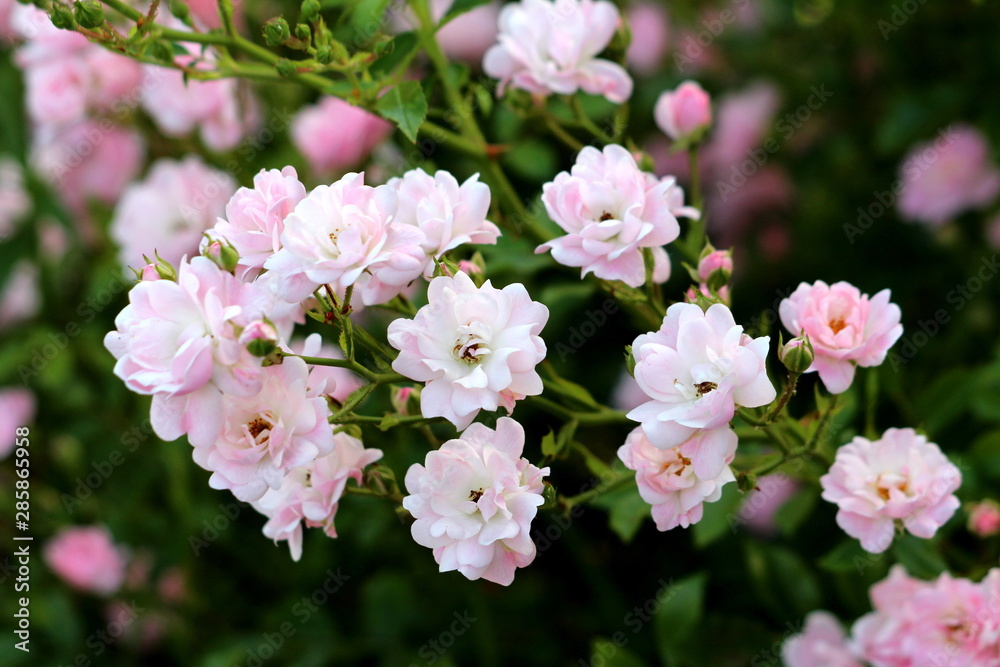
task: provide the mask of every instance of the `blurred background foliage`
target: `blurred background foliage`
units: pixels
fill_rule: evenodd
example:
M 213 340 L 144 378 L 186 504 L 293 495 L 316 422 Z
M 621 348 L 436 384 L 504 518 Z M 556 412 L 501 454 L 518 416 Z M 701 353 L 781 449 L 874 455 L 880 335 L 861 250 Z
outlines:
M 733 484 L 694 529 L 658 533 L 634 491 L 617 491 L 569 519 L 545 512 L 536 521 L 537 560 L 507 588 L 437 572 L 430 553 L 410 540 L 407 525 L 385 501 L 348 496 L 340 506 L 337 540 L 307 530 L 303 561 L 296 563 L 259 533 L 265 519 L 224 492 L 211 490 L 183 440 L 164 444 L 150 434 L 147 399 L 131 394 L 112 374 L 113 360 L 101 343 L 126 299 L 119 265 L 110 242 L 87 245 L 41 180 L 30 178 L 35 220 L 52 216 L 72 239 L 66 255 L 52 260 L 39 251 L 37 230 L 28 223 L 0 247 L 0 285 L 21 257 L 40 263 L 44 311 L 30 322 L 0 331 L 0 386 L 29 385 L 40 404 L 32 433 L 32 653 L 14 651 L 8 631 L 0 647 L 1 664 L 199 665 L 383 665 L 777 665 L 780 643 L 812 609 L 828 608 L 849 622 L 870 610 L 866 589 L 898 561 L 919 577 L 946 570 L 976 578 L 997 562 L 997 543 L 978 540 L 966 532 L 962 510 L 933 540 L 901 539 L 886 555 L 868 556 L 836 527 L 833 508 L 808 483 L 778 513 L 774 535 L 732 525 L 744 498 Z M 802 280 L 850 281 L 869 294 L 888 286 L 903 312 L 904 340 L 915 346 L 911 359 L 860 373 L 826 445 L 832 449 L 861 432 L 869 415 L 879 432 L 892 425 L 921 427 L 962 468 L 964 502 L 996 494 L 1000 477 L 1000 363 L 997 352 L 1000 283 L 988 280 L 959 307 L 947 297 L 995 253 L 986 240 L 987 213 L 968 213 L 940 232 L 903 222 L 891 208 L 853 240 L 844 228 L 894 183 L 905 152 L 955 121 L 972 123 L 1000 146 L 998 6 L 997 2 L 777 1 L 754 2 L 755 26 L 728 25 L 712 42 L 715 64 L 693 75 L 674 66 L 684 41 L 672 42 L 660 72 L 637 80 L 628 133 L 640 145 L 656 132 L 651 109 L 659 93 L 694 75 L 715 97 L 765 79 L 777 86 L 782 100 L 770 133 L 780 147 L 766 158 L 791 178 L 789 205 L 758 211 L 737 230 L 715 230 L 735 250 L 734 313 L 748 328 L 777 337 L 778 328 L 766 313 Z M 151 571 L 116 597 L 142 609 L 121 638 L 108 645 L 92 638 L 107 627 L 109 602 L 73 592 L 44 567 L 39 547 L 60 526 L 103 522 Z M 600 311 L 606 298 L 593 281 L 581 282 L 514 236 L 483 252 L 494 283 L 521 282 L 553 312 L 544 334 L 550 350 L 571 340 L 589 311 Z M 492 140 L 517 143 L 503 163 L 526 200 L 574 158 L 539 127 L 486 97 L 478 111 Z M 623 370 L 622 348 L 640 332 L 621 310 L 571 355 L 550 355 L 558 370 L 607 400 Z M 23 161 L 28 144 L 20 75 L 6 49 L 0 56 L 0 150 Z M 381 447 L 398 477 L 426 451 L 422 440 L 400 428 L 385 434 L 371 428 L 365 444 Z M 236 174 L 245 186 L 259 169 L 304 164 L 281 131 Z M 385 0 L 324 2 L 341 35 L 350 35 L 386 5 Z M 676 30 L 706 31 L 705 12 L 729 4 L 676 1 L 666 5 Z M 819 85 L 833 94 L 786 142 L 776 122 L 802 105 Z M 575 458 L 556 462 L 551 481 L 566 494 L 591 483 L 595 473 Z M 314 95 L 291 84 L 257 87 L 268 109 L 292 111 Z M 527 457 L 539 460 L 541 435 L 561 424 L 525 404 L 517 413 L 528 429 Z M 599 426 L 576 436 L 609 462 L 628 430 Z M 0 557 L 10 591 L 13 502 L 0 503 Z M 247 2 L 249 31 L 276 14 L 296 15 L 295 3 Z M 476 170 L 463 156 L 436 149 L 419 166 L 444 166 L 461 178 Z M 139 115 L 154 155 L 180 155 L 191 147 L 162 137 Z M 167 572 L 181 575 L 184 593 L 165 596 L 155 583 Z M 935 336 L 914 337 L 941 307 L 951 316 Z M 678 299 L 688 284 L 677 260 L 666 294 Z M 800 416 L 814 388 L 808 377 L 791 409 Z M 787 473 L 813 482 L 823 471 L 810 462 Z M 893 11 L 915 6 L 901 26 L 884 34 Z M 14 595 L 4 592 L 0 627 L 9 627 Z M 13 488 L 13 461 L 0 465 L 0 485 Z M 591 114 L 610 113 L 598 100 L 587 100 Z M 222 166 L 233 156 L 207 155 Z M 106 225 L 109 210 L 94 217 Z

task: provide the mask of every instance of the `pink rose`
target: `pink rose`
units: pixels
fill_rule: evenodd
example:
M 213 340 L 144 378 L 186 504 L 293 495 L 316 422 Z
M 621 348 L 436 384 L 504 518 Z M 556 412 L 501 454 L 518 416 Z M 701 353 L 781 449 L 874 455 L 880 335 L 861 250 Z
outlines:
M 993 500 L 987 499 L 972 506 L 969 511 L 968 524 L 969 531 L 981 538 L 990 537 L 994 535 L 1000 534 L 1000 504 Z
M 665 449 L 654 446 L 646 437 L 642 428 L 636 428 L 629 435 L 624 445 L 619 448 L 618 455 L 627 468 L 636 471 L 636 480 L 641 498 L 652 506 L 651 512 L 658 530 L 665 531 L 680 526 L 686 528 L 702 519 L 704 502 L 716 502 L 721 497 L 723 485 L 736 480 L 728 464 L 733 460 L 737 446 L 737 436 L 731 428 L 722 428 L 701 431 L 677 447 Z
M 786 640 L 782 647 L 782 661 L 786 667 L 863 667 L 850 647 L 842 626 L 833 614 L 823 611 L 817 611 L 809 614 L 806 618 L 802 633 L 794 635 Z
M 698 83 L 691 81 L 685 81 L 674 90 L 662 93 L 656 104 L 654 114 L 657 125 L 664 133 L 676 141 L 688 137 L 709 127 L 712 121 L 711 108 L 711 99 Z
M 902 336 L 901 312 L 898 306 L 890 302 L 890 291 L 886 288 L 870 298 L 848 283 L 839 282 L 829 286 L 822 280 L 810 285 L 802 283 L 791 296 L 781 301 L 779 308 L 781 320 L 786 329 L 796 337 L 808 335 L 815 354 L 815 359 L 808 372 L 817 371 L 827 390 L 834 394 L 845 392 L 852 383 L 856 366 L 869 367 L 882 364 L 889 349 Z
M 481 410 L 494 411 L 503 405 L 510 414 L 516 401 L 542 392 L 542 380 L 534 368 L 545 358 L 546 346 L 539 334 L 548 320 L 548 308 L 531 299 L 523 285 L 513 284 L 498 290 L 488 281 L 479 289 L 465 273 L 458 273 L 453 277 L 437 277 L 429 284 L 428 304 L 420 309 L 413 319 L 400 318 L 389 324 L 388 343 L 401 352 L 392 364 L 394 370 L 414 380 L 426 383 L 421 393 L 421 412 L 426 417 L 445 417 L 460 430 L 467 428 Z
M 550 217 L 567 233 L 538 247 L 537 252 L 551 251 L 554 259 L 563 265 L 583 268 L 582 276 L 592 272 L 598 277 L 609 280 L 621 280 L 634 288 L 646 283 L 643 249 L 650 248 L 654 257 L 653 281 L 664 282 L 670 275 L 669 259 L 662 246 L 676 239 L 681 231 L 676 216 L 697 217 L 698 211 L 683 206 L 683 192 L 670 177 L 660 180 L 640 170 L 632 155 L 622 147 L 612 144 L 600 151 L 592 147 L 584 147 L 571 171 L 558 174 L 553 181 L 544 185 L 542 200 Z
M 641 422 L 644 433 L 654 446 L 664 449 L 676 447 L 693 437 L 700 430 L 711 430 L 726 426 L 733 418 L 737 406 L 757 407 L 769 404 L 777 394 L 767 375 L 765 362 L 770 337 L 751 339 L 735 321 L 728 307 L 718 303 L 703 311 L 697 304 L 677 303 L 669 307 L 659 331 L 640 335 L 631 346 L 636 361 L 635 378 L 649 400 L 628 413 L 628 418 Z
M 505 5 L 500 13 L 498 43 L 487 51 L 483 60 L 483 70 L 490 76 L 501 80 L 497 94 L 502 96 L 507 85 L 540 95 L 558 94 L 571 95 L 582 89 L 587 93 L 604 96 L 613 103 L 624 103 L 632 94 L 633 82 L 628 73 L 617 63 L 595 57 L 608 46 L 621 20 L 616 5 L 604 0 L 524 0 Z
M 820 479 L 824 499 L 838 505 L 837 523 L 847 534 L 860 540 L 862 547 L 871 553 L 881 553 L 889 547 L 895 534 L 895 522 L 899 521 L 912 534 L 928 540 L 952 516 L 960 504 L 954 492 L 961 484 L 962 474 L 944 455 L 936 444 L 911 429 L 889 428 L 879 440 L 872 441 L 860 436 L 837 450 L 835 461 L 828 473 Z
M 646 76 L 654 75 L 661 67 L 669 45 L 670 33 L 669 19 L 663 6 L 653 2 L 640 2 L 630 5 L 627 14 L 628 23 L 631 34 L 631 40 L 626 56 L 629 67 L 640 74 Z
M 948 127 L 936 140 L 915 146 L 906 157 L 900 168 L 903 191 L 899 194 L 898 206 L 901 217 L 933 226 L 939 226 L 966 210 L 983 208 L 995 200 L 1000 192 L 1000 172 L 991 161 L 989 145 L 985 137 L 975 128 L 961 124 Z
M 450 58 L 478 65 L 482 60 L 484 53 L 492 43 L 496 41 L 500 3 L 493 1 L 473 9 L 455 18 L 437 32 L 438 41 L 443 51 Z M 431 0 L 431 8 L 434 19 L 438 22 L 454 4 L 453 0 Z
M 537 551 L 530 535 L 530 525 L 543 501 L 543 478 L 549 474 L 549 468 L 539 469 L 523 458 L 524 430 L 516 421 L 502 416 L 494 430 L 480 424 L 471 425 L 458 439 L 449 440 L 437 450 L 428 453 L 423 464 L 413 464 L 406 473 L 405 484 L 408 494 L 403 500 L 403 506 L 415 518 L 410 532 L 417 543 L 431 549 L 441 572 L 457 570 L 471 580 L 482 578 L 506 586 L 513 581 L 516 568 L 528 566 L 533 560 Z
M 238 186 L 228 174 L 209 167 L 196 156 L 189 156 L 180 161 L 160 159 L 153 164 L 146 178 L 129 186 L 117 204 L 111 223 L 110 234 L 120 248 L 120 260 L 123 265 L 143 266 L 143 256 L 152 258 L 156 255 L 173 264 L 179 263 L 182 257 L 196 253 L 206 231 L 210 229 L 224 212 L 226 203 Z
M 324 97 L 315 105 L 301 109 L 292 121 L 291 130 L 292 141 L 306 159 L 315 175 L 322 176 L 356 167 L 366 160 L 373 149 L 387 138 L 392 133 L 392 125 L 380 117 L 335 97 Z
M 125 577 L 126 559 L 122 551 L 113 542 L 109 531 L 102 526 L 64 528 L 46 543 L 43 549 L 43 556 L 46 563 L 56 574 L 74 588 L 104 596 L 111 595 L 121 587 Z
M 283 479 L 279 488 L 269 490 L 252 505 L 269 519 L 263 528 L 264 535 L 276 541 L 287 541 L 292 559 L 299 562 L 302 552 L 302 526 L 322 528 L 328 537 L 337 537 L 334 521 L 349 478 L 361 485 L 364 468 L 382 458 L 381 450 L 364 447 L 360 440 L 345 433 L 334 434 L 334 448 L 331 453 L 290 471 Z
M 36 406 L 34 396 L 29 390 L 21 388 L 2 388 L 0 392 L 0 460 L 7 458 L 14 449 L 17 440 L 16 429 L 29 426 L 34 418 Z

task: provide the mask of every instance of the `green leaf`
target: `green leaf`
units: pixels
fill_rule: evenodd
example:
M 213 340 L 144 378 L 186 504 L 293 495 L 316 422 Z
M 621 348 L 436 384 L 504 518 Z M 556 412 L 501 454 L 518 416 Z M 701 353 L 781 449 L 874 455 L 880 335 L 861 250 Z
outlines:
M 772 544 L 762 544 L 749 542 L 745 544 L 748 572 L 758 599 L 779 619 L 801 617 L 820 606 L 822 597 L 817 577 L 812 570 L 799 555 L 787 548 Z
M 624 648 L 624 644 L 628 639 L 624 632 L 619 631 L 612 639 L 602 638 L 595 638 L 592 642 L 590 665 L 602 665 L 606 667 L 645 667 L 645 663 L 628 650 Z
M 657 591 L 656 600 L 662 604 L 654 617 L 657 645 L 662 660 L 669 665 L 675 662 L 684 654 L 683 646 L 693 638 L 695 628 L 699 626 L 703 613 L 703 606 L 707 576 L 703 572 L 676 582 L 670 581 L 668 586 Z
M 947 570 L 947 565 L 939 554 L 935 551 L 930 542 L 907 534 L 897 540 L 894 544 L 892 550 L 893 554 L 912 576 L 924 579 L 931 579 Z
M 456 0 L 442 19 L 437 29 L 442 28 L 453 19 L 477 7 L 487 4 L 490 0 Z
M 554 432 L 551 430 L 542 438 L 541 446 L 542 454 L 547 457 L 551 458 L 555 458 L 559 451 Z
M 427 102 L 419 82 L 413 81 L 406 81 L 392 88 L 376 102 L 376 108 L 380 115 L 396 124 L 406 137 L 415 143 L 417 138 L 417 133 L 427 114 Z
M 819 498 L 819 491 L 814 487 L 806 487 L 782 504 L 775 513 L 774 518 L 775 524 L 784 535 L 792 535 L 811 513 L 815 507 Z
M 743 497 L 734 483 L 724 486 L 721 498 L 716 503 L 704 503 L 703 518 L 692 527 L 693 544 L 700 549 L 705 547 L 724 536 L 728 532 L 733 532 L 738 523 L 738 509 Z
M 607 510 L 609 514 L 609 527 L 626 543 L 631 542 L 641 527 L 644 520 L 650 516 L 650 507 L 639 495 L 637 487 L 632 483 L 626 486 L 609 492 L 595 500 L 592 504 Z
M 391 72 L 408 55 L 419 45 L 419 38 L 415 32 L 405 32 L 382 44 L 378 59 L 372 64 L 369 71 L 375 76 Z
M 865 551 L 856 539 L 845 539 L 837 546 L 817 561 L 819 567 L 831 572 L 858 573 L 859 564 L 867 564 L 873 555 Z

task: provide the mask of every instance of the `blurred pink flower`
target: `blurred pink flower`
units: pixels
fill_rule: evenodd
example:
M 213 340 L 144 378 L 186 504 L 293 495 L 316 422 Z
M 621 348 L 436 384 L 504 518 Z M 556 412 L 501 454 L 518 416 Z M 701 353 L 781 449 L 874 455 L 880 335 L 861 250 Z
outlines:
M 632 37 L 626 56 L 629 67 L 641 75 L 650 76 L 658 72 L 663 65 L 670 38 L 670 27 L 668 15 L 664 7 L 659 3 L 643 1 L 632 4 L 627 11 L 627 18 Z
M 14 449 L 17 438 L 16 429 L 23 427 L 30 427 L 31 423 L 34 418 L 36 408 L 34 395 L 27 389 L 13 387 L 15 388 L 0 388 L 0 460 L 7 458 Z
M 969 511 L 968 523 L 968 527 L 971 532 L 981 538 L 990 537 L 994 535 L 1000 534 L 1000 504 L 990 498 L 973 505 Z
M 0 288 L 0 330 L 11 326 L 34 316 L 39 310 L 41 303 L 41 291 L 38 283 L 39 279 L 38 267 L 29 260 L 24 259 L 17 262 L 6 279 L 6 283 Z
M 438 41 L 442 49 L 450 58 L 464 61 L 478 65 L 489 46 L 496 41 L 500 8 L 500 2 L 493 1 L 473 9 L 449 22 L 446 26 L 437 32 Z M 454 4 L 453 0 L 430 0 L 433 17 L 438 22 Z
M 668 136 L 676 141 L 708 128 L 712 123 L 711 98 L 698 83 L 690 80 L 682 83 L 673 91 L 666 91 L 660 95 L 655 106 L 654 115 L 657 126 Z
M 962 474 L 944 455 L 938 446 L 909 428 L 901 429 L 889 428 L 879 440 L 872 441 L 860 436 L 837 450 L 835 461 L 828 473 L 820 479 L 823 499 L 838 505 L 837 524 L 849 535 L 860 540 L 862 547 L 871 553 L 881 553 L 889 547 L 895 534 L 895 522 L 900 521 L 909 533 L 928 540 L 953 514 L 960 504 L 954 492 L 961 484 Z
M 792 295 L 780 302 L 779 311 L 782 323 L 793 336 L 808 335 L 815 353 L 815 360 L 808 372 L 817 371 L 827 390 L 834 394 L 841 394 L 849 388 L 854 378 L 856 366 L 869 367 L 882 364 L 888 351 L 903 333 L 900 308 L 890 301 L 890 290 L 882 290 L 873 297 L 863 294 L 854 286 L 842 281 L 831 286 L 820 280 L 811 285 L 802 282 Z
M 705 147 L 704 161 L 717 175 L 729 177 L 729 170 L 738 169 L 740 164 L 748 158 L 748 153 L 759 147 L 770 131 L 773 118 L 780 104 L 779 91 L 771 82 L 755 82 L 741 91 L 723 95 L 719 99 L 711 139 Z
M 505 5 L 500 13 L 498 42 L 485 53 L 483 67 L 486 74 L 501 80 L 496 93 L 502 96 L 507 85 L 539 95 L 560 94 L 571 95 L 580 90 L 596 95 L 602 95 L 612 102 L 623 103 L 632 95 L 633 80 L 619 64 L 595 57 L 610 43 L 621 21 L 617 6 L 605 0 L 522 0 Z
M 800 486 L 795 480 L 782 473 L 774 473 L 759 478 L 755 489 L 747 494 L 742 504 L 738 515 L 741 522 L 746 524 L 753 532 L 764 535 L 773 535 L 778 531 L 775 522 L 775 516 L 778 510 L 799 490 Z
M 291 130 L 292 141 L 308 162 L 315 176 L 322 177 L 358 166 L 365 161 L 373 149 L 392 133 L 392 125 L 378 116 L 335 97 L 326 96 L 314 105 L 302 108 L 292 121 Z
M 16 223 L 31 210 L 31 200 L 24 186 L 24 179 L 23 170 L 18 162 L 7 156 L 0 156 L 0 243 L 14 231 Z
M 918 145 L 909 152 L 899 169 L 903 188 L 899 195 L 898 206 L 901 217 L 933 226 L 940 226 L 966 210 L 983 208 L 995 200 L 1000 192 L 1000 172 L 991 161 L 989 143 L 977 129 L 967 125 L 953 125 L 942 132 L 936 140 Z
M 702 519 L 704 502 L 716 502 L 721 497 L 723 485 L 736 480 L 729 466 L 735 455 L 737 444 L 736 434 L 730 427 L 725 427 L 700 431 L 677 447 L 665 449 L 654 446 L 647 438 L 642 428 L 635 428 L 618 451 L 618 456 L 628 469 L 636 470 L 636 480 L 641 498 L 652 506 L 651 512 L 658 530 L 667 531 L 679 526 L 686 528 Z
M 439 449 L 428 453 L 423 464 L 413 464 L 406 473 L 405 484 L 408 494 L 403 500 L 403 506 L 416 519 L 410 529 L 416 543 L 431 549 L 441 572 L 457 570 L 472 581 L 481 578 L 506 586 L 512 583 L 516 568 L 528 566 L 535 558 L 536 549 L 530 535 L 530 525 L 543 501 L 543 478 L 549 474 L 549 468 L 539 469 L 522 456 L 525 436 L 522 426 L 511 418 L 500 417 L 494 430 L 480 424 L 473 424 L 457 438 L 444 443 Z
M 660 180 L 639 169 L 632 154 L 620 146 L 612 144 L 601 150 L 586 146 L 579 154 L 571 172 L 562 172 L 543 186 L 542 200 L 549 215 L 567 234 L 537 247 L 536 252 L 551 251 L 554 259 L 563 265 L 582 268 L 583 277 L 592 272 L 598 277 L 609 280 L 620 280 L 633 287 L 641 286 L 647 281 L 642 249 L 650 248 L 654 257 L 653 281 L 663 283 L 670 275 L 670 263 L 663 246 L 677 238 L 680 232 L 677 216 L 698 217 L 696 209 L 683 206 L 683 193 L 671 176 Z
M 276 541 L 287 541 L 292 558 L 295 562 L 301 559 L 303 531 L 301 526 L 322 528 L 328 537 L 337 537 L 334 521 L 348 480 L 352 479 L 361 486 L 363 475 L 363 469 L 382 458 L 382 450 L 364 447 L 360 440 L 346 433 L 334 434 L 334 448 L 332 452 L 300 467 L 291 470 L 283 479 L 279 488 L 269 490 L 252 505 L 269 519 L 263 528 L 264 535 Z
M 807 615 L 802 633 L 794 635 L 786 640 L 782 647 L 781 657 L 785 667 L 862 667 L 861 663 L 854 654 L 843 629 L 836 617 L 826 611 L 816 611 Z
M 110 228 L 111 237 L 119 246 L 121 264 L 128 266 L 143 266 L 143 255 L 153 259 L 155 254 L 175 265 L 186 255 L 192 255 L 197 252 L 204 233 L 212 227 L 225 210 L 226 203 L 237 189 L 237 184 L 231 176 L 208 166 L 198 156 L 189 156 L 180 161 L 161 159 L 155 162 L 144 180 L 131 184 L 124 193 L 116 206 Z
M 222 395 L 222 428 L 219 438 L 210 444 L 196 443 L 193 452 L 193 460 L 204 469 L 213 472 L 208 484 L 215 489 L 229 489 L 238 500 L 246 502 L 259 500 L 268 489 L 277 489 L 288 472 L 332 452 L 334 446 L 333 431 L 327 420 L 331 413 L 326 399 L 308 388 L 309 368 L 301 358 L 289 357 L 282 364 L 262 368 L 259 373 L 261 384 L 260 392 L 247 396 Z
M 252 188 L 240 187 L 225 206 L 225 217 L 218 220 L 210 234 L 212 238 L 224 239 L 234 246 L 240 257 L 240 267 L 237 272 L 241 276 L 249 271 L 255 273 L 263 268 L 265 261 L 281 248 L 280 236 L 284 229 L 284 220 L 306 195 L 306 189 L 298 179 L 294 168 L 289 166 L 279 170 L 262 170 L 255 176 Z
M 103 526 L 64 528 L 48 541 L 43 548 L 43 557 L 49 568 L 70 585 L 82 591 L 104 596 L 111 595 L 120 588 L 124 580 L 127 561 L 122 550 L 114 544 L 110 532 Z
M 414 380 L 426 383 L 421 393 L 421 412 L 426 417 L 445 417 L 460 430 L 469 426 L 481 410 L 494 411 L 503 405 L 510 414 L 516 401 L 542 392 L 542 380 L 534 368 L 545 358 L 546 346 L 539 334 L 548 320 L 548 308 L 531 299 L 523 285 L 515 283 L 498 290 L 488 281 L 479 289 L 465 273 L 458 273 L 453 277 L 438 277 L 431 281 L 428 291 L 428 304 L 420 309 L 413 319 L 399 318 L 388 326 L 388 342 L 401 352 L 392 363 L 393 370 Z
M 695 304 L 675 303 L 669 307 L 659 331 L 639 335 L 631 346 L 636 361 L 635 378 L 650 400 L 629 412 L 627 417 L 641 423 L 646 436 L 654 446 L 664 449 L 677 447 L 701 431 L 725 427 L 733 417 L 737 406 L 756 407 L 767 405 L 777 394 L 767 375 L 765 363 L 770 337 L 750 338 L 735 321 L 729 308 L 721 304 L 712 305 L 706 312 Z

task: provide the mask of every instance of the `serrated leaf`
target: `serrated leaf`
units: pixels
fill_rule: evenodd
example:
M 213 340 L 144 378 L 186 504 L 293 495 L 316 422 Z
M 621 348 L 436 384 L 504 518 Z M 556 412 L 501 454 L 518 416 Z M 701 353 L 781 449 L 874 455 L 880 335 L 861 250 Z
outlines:
M 626 486 L 607 493 L 594 501 L 594 505 L 607 510 L 609 515 L 609 527 L 626 543 L 631 542 L 641 527 L 644 520 L 650 516 L 650 507 L 641 497 L 636 486 L 630 483 Z
M 370 72 L 376 76 L 390 72 L 419 45 L 419 39 L 416 33 L 411 31 L 402 33 L 390 40 L 380 45 L 379 58 L 370 66 Z
M 408 139 L 415 143 L 419 128 L 426 118 L 427 110 L 427 102 L 422 88 L 419 82 L 413 81 L 406 81 L 388 90 L 376 103 L 376 108 L 381 116 L 395 123 Z
M 442 28 L 448 23 L 459 16 L 480 6 L 487 4 L 490 0 L 455 0 L 448 11 L 440 22 L 438 29 Z

